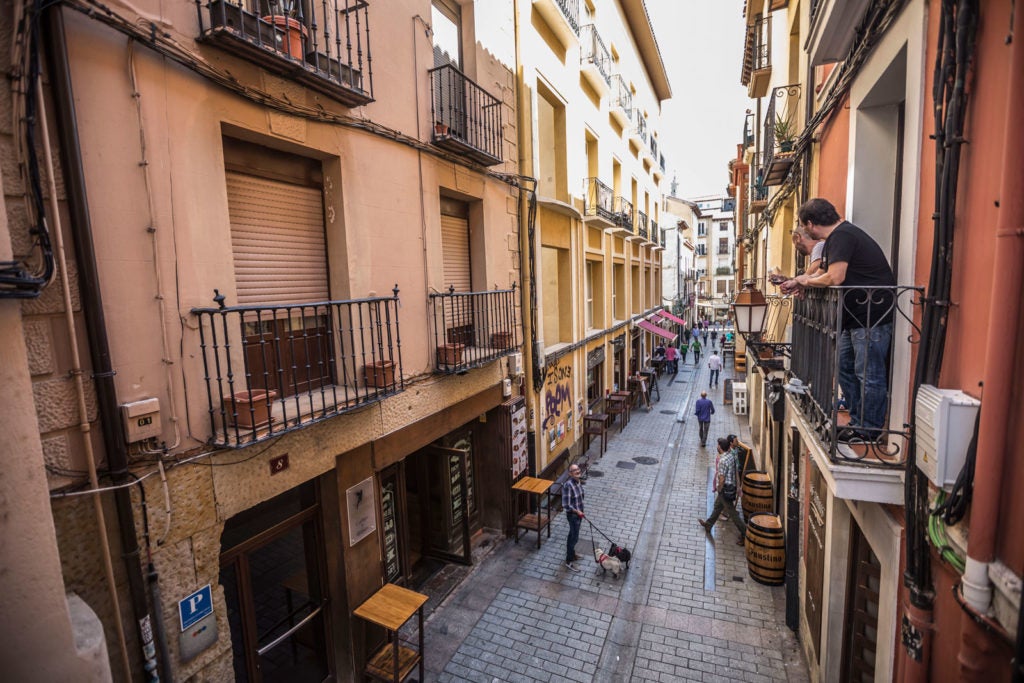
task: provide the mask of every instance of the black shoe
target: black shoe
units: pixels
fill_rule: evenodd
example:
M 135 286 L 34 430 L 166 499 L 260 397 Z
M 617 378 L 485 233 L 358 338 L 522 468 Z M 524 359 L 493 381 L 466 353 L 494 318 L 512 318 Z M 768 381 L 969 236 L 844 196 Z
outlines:
M 867 439 L 863 433 L 856 429 L 851 427 L 844 427 L 837 432 L 836 440 L 841 443 L 862 442 L 866 441 Z
M 710 525 L 706 520 L 702 519 L 697 519 L 698 523 L 702 526 L 706 533 L 710 533 L 714 525 Z

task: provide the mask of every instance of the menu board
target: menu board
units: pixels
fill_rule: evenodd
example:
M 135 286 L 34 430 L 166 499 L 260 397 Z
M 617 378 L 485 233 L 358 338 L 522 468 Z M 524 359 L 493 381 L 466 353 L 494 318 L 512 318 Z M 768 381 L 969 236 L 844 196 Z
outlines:
M 519 477 L 527 468 L 527 427 L 525 418 L 526 412 L 525 404 L 521 404 L 517 409 L 512 412 L 511 423 L 512 475 L 513 480 Z
M 463 518 L 462 502 L 463 498 L 463 490 L 461 478 L 460 465 L 463 456 L 456 454 L 449 455 L 449 463 L 450 496 L 452 512 L 452 526 L 459 524 Z
M 395 484 L 393 481 L 382 487 L 381 497 L 382 501 L 384 566 L 386 581 L 390 582 L 395 580 L 399 577 L 400 571 L 397 542 L 396 508 Z

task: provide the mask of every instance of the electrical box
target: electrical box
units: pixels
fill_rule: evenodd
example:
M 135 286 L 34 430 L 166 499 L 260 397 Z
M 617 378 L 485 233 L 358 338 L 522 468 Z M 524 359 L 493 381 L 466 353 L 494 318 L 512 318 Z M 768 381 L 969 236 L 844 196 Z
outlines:
M 502 380 L 502 394 L 504 398 L 509 398 L 512 394 L 512 382 L 510 378 L 506 378 Z
M 521 352 L 517 352 L 509 355 L 509 374 L 516 378 L 524 374 L 523 363 L 523 357 Z
M 139 401 L 124 404 L 120 405 L 126 440 L 130 443 L 138 442 L 151 438 L 157 438 L 161 436 L 162 430 L 159 401 L 156 397 Z
M 916 421 L 917 465 L 935 486 L 948 489 L 954 484 L 964 464 L 980 402 L 959 390 L 938 388 L 930 385 L 921 385 L 916 400 Z

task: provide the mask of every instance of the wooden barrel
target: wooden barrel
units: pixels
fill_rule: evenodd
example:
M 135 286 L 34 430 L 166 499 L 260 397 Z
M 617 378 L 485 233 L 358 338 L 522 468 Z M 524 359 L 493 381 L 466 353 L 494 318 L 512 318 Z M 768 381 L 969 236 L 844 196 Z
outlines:
M 746 519 L 761 513 L 773 513 L 773 490 L 772 483 L 768 474 L 762 471 L 753 471 L 744 474 L 742 488 L 742 506 Z
M 785 549 L 782 523 L 779 515 L 769 514 L 757 514 L 750 518 L 746 528 L 746 538 L 745 542 L 749 573 L 754 580 L 765 585 L 783 585 L 785 575 Z

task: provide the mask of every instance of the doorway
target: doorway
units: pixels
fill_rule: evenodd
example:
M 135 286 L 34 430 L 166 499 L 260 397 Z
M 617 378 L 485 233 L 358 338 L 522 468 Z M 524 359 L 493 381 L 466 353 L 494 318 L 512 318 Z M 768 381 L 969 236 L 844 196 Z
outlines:
M 290 682 L 323 681 L 333 676 L 327 589 L 319 492 L 315 482 L 309 482 L 228 519 L 221 537 L 220 582 L 224 589 L 231 635 L 235 681 L 262 682 L 286 681 Z

